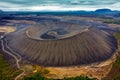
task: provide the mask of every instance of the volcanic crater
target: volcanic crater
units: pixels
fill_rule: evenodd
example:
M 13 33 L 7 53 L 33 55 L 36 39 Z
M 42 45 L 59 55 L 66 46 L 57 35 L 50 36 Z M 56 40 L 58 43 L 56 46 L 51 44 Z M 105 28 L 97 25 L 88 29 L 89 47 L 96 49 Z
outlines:
M 116 51 L 117 47 L 117 41 L 114 36 L 110 33 L 104 30 L 97 27 L 94 27 L 83 24 L 85 25 L 82 25 L 78 24 L 69 22 L 57 21 L 51 22 L 53 21 L 46 21 L 44 22 L 39 22 L 39 23 L 12 33 L 8 34 L 6 37 L 7 43 L 8 41 L 8 46 L 14 51 L 19 54 L 25 59 L 31 62 L 38 64 L 42 66 L 48 67 L 49 66 L 53 67 L 60 66 L 75 66 L 79 65 L 90 64 L 98 62 L 103 62 L 101 61 L 107 60 L 113 56 Z

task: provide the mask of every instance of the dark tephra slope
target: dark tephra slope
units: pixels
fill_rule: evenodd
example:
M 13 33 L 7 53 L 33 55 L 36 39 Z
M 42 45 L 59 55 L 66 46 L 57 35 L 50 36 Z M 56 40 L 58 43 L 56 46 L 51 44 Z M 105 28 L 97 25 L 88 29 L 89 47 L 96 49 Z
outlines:
M 6 38 L 8 42 L 8 46 L 17 53 L 27 60 L 33 62 L 42 66 L 72 66 L 77 65 L 88 64 L 96 62 L 100 62 L 108 59 L 113 55 L 117 48 L 117 42 L 113 35 L 112 35 L 105 31 L 95 27 L 88 27 L 72 24 L 64 25 L 64 23 L 61 23 L 57 24 L 53 22 L 51 24 L 51 22 L 49 23 L 43 23 L 36 25 L 31 26 L 33 27 L 26 28 L 10 34 L 6 36 Z

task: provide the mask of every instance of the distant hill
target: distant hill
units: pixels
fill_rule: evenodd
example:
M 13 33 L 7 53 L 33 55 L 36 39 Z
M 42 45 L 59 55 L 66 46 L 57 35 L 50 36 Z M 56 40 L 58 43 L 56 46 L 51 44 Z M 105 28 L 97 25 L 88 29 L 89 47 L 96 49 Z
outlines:
M 1 9 L 0 12 L 3 12 Z
M 94 12 L 112 12 L 112 10 L 108 9 L 98 9 Z
M 1 13 L 4 11 L 0 10 L 0 14 Z

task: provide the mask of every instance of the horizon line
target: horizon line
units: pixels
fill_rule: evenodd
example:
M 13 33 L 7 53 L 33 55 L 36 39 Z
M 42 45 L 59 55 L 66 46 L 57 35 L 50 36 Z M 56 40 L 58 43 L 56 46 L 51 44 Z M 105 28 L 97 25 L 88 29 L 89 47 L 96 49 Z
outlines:
M 63 7 L 59 7 L 53 6 L 55 7 L 51 6 L 53 7 L 45 6 L 47 7 L 31 7 L 30 9 L 28 8 L 22 9 L 24 8 L 13 8 L 7 9 L 9 8 L 5 9 L 7 8 L 0 8 L 1 11 L 28 11 L 35 12 L 39 11 L 44 12 L 53 12 L 57 11 L 58 12 L 71 11 L 95 11 L 101 9 L 108 9 L 112 11 L 120 11 L 120 10 L 116 9 L 106 8 L 107 7 L 103 8 L 88 8 L 74 7 L 65 8 Z
M 0 11 L 7 12 L 73 12 L 82 11 L 89 12 L 92 11 L 90 12 L 94 11 L 99 10 L 99 9 L 93 10 L 1 10 L 0 8 Z M 109 9 L 109 10 L 114 11 L 120 11 L 120 10 L 113 10 Z M 105 8 L 100 8 L 100 9 L 104 9 Z

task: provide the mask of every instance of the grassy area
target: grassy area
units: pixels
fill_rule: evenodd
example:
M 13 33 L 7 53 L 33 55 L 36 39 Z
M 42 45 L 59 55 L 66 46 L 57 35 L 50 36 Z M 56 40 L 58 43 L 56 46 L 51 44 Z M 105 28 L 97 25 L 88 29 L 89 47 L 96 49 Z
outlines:
M 118 69 L 117 72 L 116 76 L 113 77 L 114 80 L 120 80 L 120 33 L 116 34 L 115 36 L 117 39 L 119 44 L 118 45 L 119 50 L 118 48 L 119 52 L 118 53 L 119 55 L 119 56 L 115 62 L 113 66 L 113 68 Z
M 105 20 L 102 22 L 107 23 L 118 24 L 120 24 L 120 20 L 108 19 L 110 20 Z
M 111 72 L 115 74 L 112 78 L 114 79 L 112 80 L 120 80 L 120 56 L 113 65 L 113 70 L 115 70 Z
M 40 73 L 39 72 L 35 73 L 33 76 L 27 77 L 26 77 L 22 80 L 56 80 L 54 79 L 50 79 L 45 77 Z M 75 77 L 60 79 L 62 80 L 97 80 L 95 78 L 91 78 L 91 79 L 87 77 L 79 76 Z
M 21 71 L 15 68 L 10 67 L 8 63 L 4 60 L 2 55 L 0 51 L 0 80 L 14 80 L 14 79 L 17 75 L 21 73 Z
M 28 71 L 28 72 L 26 72 L 27 75 L 26 76 L 25 75 L 23 80 L 56 80 L 56 79 L 47 78 L 46 75 L 49 75 L 50 71 L 44 68 L 41 67 L 41 66 L 38 66 L 38 65 L 33 65 L 34 68 L 34 70 L 32 71 L 32 74 L 31 71 L 30 72 Z M 96 80 L 95 78 L 92 78 L 92 79 L 88 78 L 87 76 L 84 77 L 84 76 L 77 76 L 78 77 L 64 78 L 64 79 L 61 79 L 61 80 Z M 58 80 L 58 79 L 57 80 Z M 59 80 L 60 80 L 60 79 Z
M 115 36 L 118 41 L 119 45 L 118 43 L 118 55 L 119 55 L 117 59 L 113 65 L 113 66 L 110 72 L 107 76 L 107 77 L 102 80 L 120 80 L 120 33 L 116 33 Z
M 117 34 L 114 34 L 116 38 L 118 41 L 119 42 L 120 42 L 120 33 L 115 33 Z M 119 30 L 120 32 L 120 27 Z M 120 45 L 120 44 L 119 44 L 119 45 Z
M 115 61 L 115 65 L 114 63 L 113 67 L 118 68 L 120 69 L 120 58 L 119 58 Z
M 62 79 L 65 80 L 98 80 L 95 78 L 89 78 L 86 76 L 87 77 L 81 76 L 76 76 L 78 77 L 66 78 Z
M 114 80 L 120 80 L 120 75 L 115 77 L 114 76 Z

